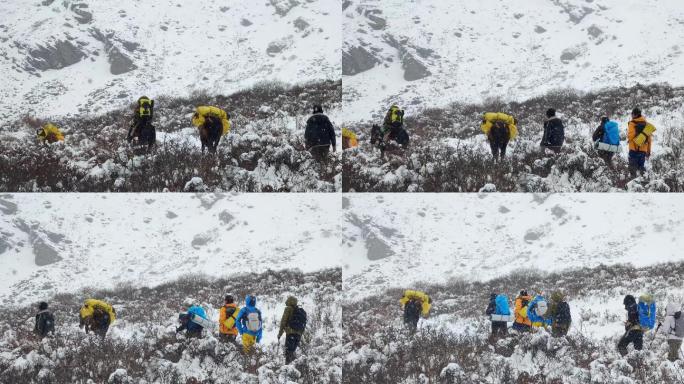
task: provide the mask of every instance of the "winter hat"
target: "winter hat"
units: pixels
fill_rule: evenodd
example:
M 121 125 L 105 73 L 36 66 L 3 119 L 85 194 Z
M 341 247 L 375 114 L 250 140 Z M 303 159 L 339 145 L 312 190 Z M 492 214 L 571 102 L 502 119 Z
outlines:
M 640 117 L 642 112 L 641 113 L 641 109 L 639 107 L 635 107 L 632 111 L 632 115 L 635 117 Z
M 317 104 L 313 106 L 313 112 L 314 114 L 319 113 L 323 113 L 323 110 L 321 105 L 319 104 Z
M 46 302 L 40 302 L 38 307 L 40 311 L 41 310 L 46 310 L 48 307 L 48 303 Z
M 254 296 L 248 295 L 245 301 L 247 306 L 252 306 L 252 307 L 256 305 L 256 297 Z
M 623 301 L 624 306 L 625 305 L 629 305 L 637 303 L 634 297 L 635 296 L 630 295 L 626 295 Z
M 226 295 L 225 298 L 225 303 L 232 304 L 230 303 L 234 303 L 234 297 L 231 295 Z
M 555 116 L 556 112 L 554 108 L 549 108 L 546 112 L 547 119 Z

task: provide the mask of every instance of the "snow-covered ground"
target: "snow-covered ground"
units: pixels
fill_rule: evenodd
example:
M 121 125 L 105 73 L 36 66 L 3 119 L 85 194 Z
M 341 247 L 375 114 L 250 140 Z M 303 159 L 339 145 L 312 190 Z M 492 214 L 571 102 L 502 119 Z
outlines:
M 574 267 L 592 267 L 603 264 L 631 263 L 637 267 L 682 259 L 680 251 L 684 243 L 678 233 L 684 231 L 684 200 L 678 195 L 592 194 L 482 194 L 425 194 L 410 196 L 404 194 L 348 195 L 342 198 L 345 209 L 342 234 L 345 291 L 350 298 L 364 297 L 382 289 L 402 287 L 421 282 L 446 282 L 451 279 L 480 280 L 484 281 L 498 277 L 520 268 L 532 268 L 547 272 Z
M 409 282 L 403 286 L 422 289 L 430 294 L 433 304 L 431 317 L 419 322 L 419 333 L 409 337 L 403 326 L 398 300 L 403 290 L 397 288 L 380 292 L 376 289 L 371 297 L 345 302 L 344 313 L 345 323 L 355 320 L 352 328 L 344 337 L 346 354 L 344 372 L 366 381 L 383 380 L 400 383 L 419 383 L 433 380 L 446 383 L 498 383 L 511 382 L 542 383 L 681 383 L 684 378 L 684 361 L 671 363 L 666 360 L 667 348 L 665 337 L 650 331 L 645 333 L 643 351 L 632 351 L 624 358 L 617 353 L 616 344 L 624 332 L 623 322 L 627 316 L 621 301 L 625 295 L 653 294 L 657 302 L 659 322 L 663 319 L 665 305 L 670 302 L 681 304 L 684 300 L 684 292 L 679 281 L 684 265 L 681 260 L 671 263 L 637 267 L 630 265 L 604 265 L 593 268 L 559 268 L 553 273 L 521 269 L 488 281 L 456 280 L 442 284 L 432 280 L 413 285 Z M 556 289 L 565 291 L 572 314 L 572 324 L 567 337 L 553 338 L 544 330 L 524 335 L 513 334 L 496 342 L 488 340 L 490 332 L 489 323 L 484 314 L 490 292 L 505 293 L 512 299 L 520 288 L 548 294 Z
M 46 146 L 36 141 L 35 131 L 42 123 L 31 118 L 16 122 L 0 132 L 0 185 L 0 191 L 64 192 L 69 191 L 99 192 L 222 191 L 255 192 L 309 191 L 328 192 L 340 190 L 342 177 L 340 153 L 331 154 L 326 165 L 315 161 L 307 150 L 304 138 L 305 125 L 314 104 L 321 103 L 339 133 L 337 118 L 341 112 L 342 83 L 338 80 L 314 82 L 292 87 L 277 83 L 263 83 L 244 91 L 218 96 L 199 94 L 186 98 L 161 97 L 156 99 L 154 124 L 157 132 L 157 146 L 150 152 L 132 147 L 125 141 L 132 113 L 126 108 L 90 117 L 61 117 L 50 120 L 64 131 L 65 141 Z M 230 133 L 222 138 L 216 155 L 202 154 L 198 131 L 191 125 L 190 117 L 197 105 L 216 105 L 231 114 L 232 127 Z
M 129 1 L 103 2 L 36 0 L 2 0 L 0 4 L 0 70 L 3 74 L 0 90 L 0 117 L 5 122 L 26 114 L 44 117 L 104 112 L 123 107 L 143 94 L 155 98 L 161 95 L 188 96 L 195 91 L 226 94 L 238 91 L 262 81 L 281 81 L 294 84 L 315 80 L 340 79 L 341 27 L 341 10 L 338 2 L 331 0 L 300 1 L 292 0 L 271 0 L 259 2 L 226 2 L 215 0 L 198 3 L 167 0 L 150 2 Z
M 587 91 L 610 87 L 666 82 L 672 85 L 682 85 L 684 62 L 684 11 L 679 0 L 601 0 L 591 1 L 569 0 L 532 0 L 523 2 L 512 0 L 455 1 L 390 0 L 384 1 L 351 0 L 343 2 L 343 72 L 345 87 L 345 121 L 357 121 L 380 117 L 392 102 L 404 106 L 409 114 L 428 108 L 445 106 L 452 102 L 478 102 L 490 97 L 501 97 L 507 100 L 523 100 L 557 88 L 568 87 Z
M 298 270 L 265 271 L 261 269 L 237 274 L 225 268 L 220 278 L 190 274 L 151 288 L 146 281 L 138 281 L 104 290 L 101 283 L 76 292 L 63 292 L 53 297 L 45 296 L 56 318 L 55 336 L 40 340 L 32 334 L 35 305 L 32 299 L 17 306 L 0 308 L 4 318 L 0 322 L 0 381 L 10 383 L 78 382 L 137 383 L 177 383 L 200 382 L 229 383 L 340 383 L 342 379 L 340 348 L 342 330 L 341 315 L 341 271 L 338 267 L 305 273 Z M 221 341 L 218 337 L 218 310 L 226 293 L 232 293 L 242 306 L 246 294 L 257 295 L 257 306 L 262 312 L 264 334 L 251 356 L 242 355 L 241 346 Z M 285 300 L 293 294 L 307 313 L 307 326 L 294 362 L 285 366 L 283 352 L 283 338 L 278 340 L 277 335 Z M 101 342 L 93 335 L 88 336 L 78 326 L 78 309 L 86 297 L 101 298 L 112 304 L 117 312 L 117 318 L 110 328 L 106 339 Z M 217 325 L 204 329 L 202 339 L 189 339 L 175 332 L 179 313 L 192 302 L 204 307 L 208 316 Z
M 552 91 L 520 102 L 505 102 L 501 100 L 490 100 L 483 103 L 457 103 L 444 108 L 437 108 L 406 116 L 405 126 L 411 137 L 409 148 L 390 151 L 384 156 L 369 143 L 371 122 L 359 122 L 349 126 L 360 135 L 361 146 L 345 151 L 343 191 L 369 192 L 476 192 L 483 188 L 505 192 L 613 192 L 617 191 L 684 192 L 684 130 L 680 129 L 684 121 L 684 88 L 658 84 L 622 88 L 609 88 L 594 92 L 567 90 Z M 652 138 L 652 153 L 646 164 L 646 173 L 641 177 L 631 178 L 628 169 L 627 128 L 632 108 L 641 107 L 644 117 L 658 127 Z M 494 164 L 487 139 L 480 129 L 483 112 L 502 111 L 518 118 L 518 137 L 509 143 L 505 160 Z M 607 165 L 593 147 L 592 134 L 600 122 L 600 117 L 608 115 L 620 124 L 622 152 L 614 157 L 612 166 Z M 560 154 L 540 150 L 546 109 L 554 107 L 565 125 L 565 141 Z
M 272 269 L 298 268 L 306 272 L 339 266 L 341 261 L 340 240 L 338 233 L 340 199 L 335 194 L 285 195 L 259 194 L 5 194 L 0 197 L 0 254 L 3 260 L 0 272 L 0 303 L 7 305 L 31 302 L 57 293 L 74 292 L 84 287 L 112 288 L 119 284 L 154 286 L 173 280 L 190 273 L 219 277 L 243 272 L 252 273 Z

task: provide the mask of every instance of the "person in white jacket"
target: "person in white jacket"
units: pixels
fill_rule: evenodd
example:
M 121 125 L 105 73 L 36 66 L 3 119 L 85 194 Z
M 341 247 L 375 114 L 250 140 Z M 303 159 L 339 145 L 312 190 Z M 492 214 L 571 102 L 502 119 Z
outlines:
M 668 360 L 674 362 L 679 358 L 679 353 L 682 343 L 682 339 L 684 335 L 684 314 L 682 314 L 682 308 L 681 304 L 671 302 L 667 304 L 664 322 L 661 327 L 660 332 L 666 335 L 669 349 Z

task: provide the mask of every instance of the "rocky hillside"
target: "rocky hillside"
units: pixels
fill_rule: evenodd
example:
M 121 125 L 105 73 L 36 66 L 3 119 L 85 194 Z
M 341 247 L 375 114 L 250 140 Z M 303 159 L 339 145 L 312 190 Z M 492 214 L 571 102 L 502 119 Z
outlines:
M 143 94 L 154 98 L 168 94 L 186 98 L 195 90 L 206 90 L 211 93 L 232 93 L 249 87 L 260 81 L 282 81 L 293 83 L 340 78 L 341 14 L 339 3 L 332 0 L 271 0 L 259 2 L 226 2 L 213 0 L 196 3 L 168 0 L 149 2 L 132 1 L 96 2 L 73 0 L 21 0 L 0 2 L 0 66 L 4 79 L 0 92 L 0 120 L 9 121 L 28 113 L 34 115 L 99 114 L 119 108 Z

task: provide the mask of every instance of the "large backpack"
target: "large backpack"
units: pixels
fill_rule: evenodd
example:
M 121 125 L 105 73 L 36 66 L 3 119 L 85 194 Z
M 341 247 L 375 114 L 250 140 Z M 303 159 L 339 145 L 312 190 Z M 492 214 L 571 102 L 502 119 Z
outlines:
M 403 123 L 404 111 L 400 109 L 396 106 L 392 106 L 389 111 L 389 121 L 392 126 L 401 126 Z
M 679 311 L 674 314 L 674 334 L 675 336 L 680 338 L 684 338 L 684 316 L 682 316 L 682 311 Z
M 252 312 L 246 315 L 246 329 L 252 332 L 258 332 L 261 328 L 261 322 L 259 314 L 256 312 Z
M 644 294 L 639 297 L 638 308 L 639 322 L 642 329 L 647 330 L 653 329 L 655 325 L 656 315 L 656 303 L 652 295 Z
M 288 327 L 295 331 L 302 332 L 305 330 L 307 322 L 307 313 L 303 308 L 298 306 L 293 311 L 291 315 L 288 323 Z
M 137 112 L 136 116 L 142 120 L 150 121 L 153 115 L 153 111 L 154 101 L 144 96 L 138 100 Z

